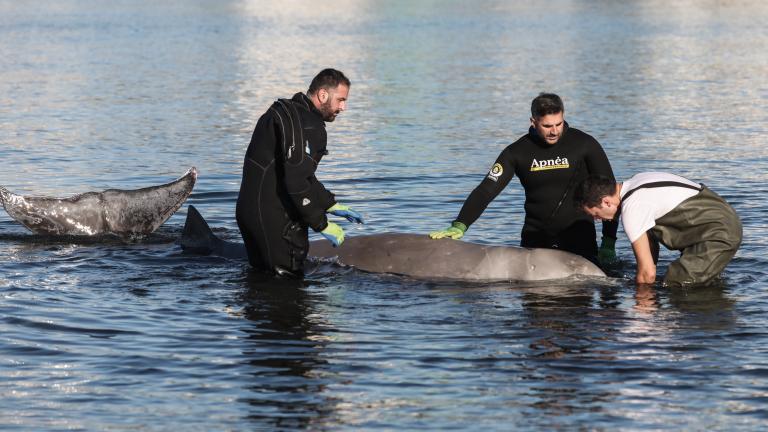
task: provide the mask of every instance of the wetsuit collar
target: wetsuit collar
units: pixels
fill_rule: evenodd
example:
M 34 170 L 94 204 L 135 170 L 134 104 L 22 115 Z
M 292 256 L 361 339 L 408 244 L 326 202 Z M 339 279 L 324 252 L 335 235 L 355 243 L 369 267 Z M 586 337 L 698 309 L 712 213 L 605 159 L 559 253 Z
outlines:
M 323 118 L 322 114 L 315 106 L 311 100 L 307 95 L 302 92 L 298 92 L 293 96 L 291 100 L 295 102 L 299 105 L 306 109 L 315 114 L 322 120 Z
M 529 126 L 529 135 L 536 144 L 548 147 L 550 147 L 553 145 L 548 144 L 539 134 L 533 126 Z M 555 145 L 559 144 L 559 142 L 563 140 L 565 136 L 569 129 L 569 125 L 568 125 L 567 121 L 564 121 L 564 125 L 562 134 L 559 141 Z

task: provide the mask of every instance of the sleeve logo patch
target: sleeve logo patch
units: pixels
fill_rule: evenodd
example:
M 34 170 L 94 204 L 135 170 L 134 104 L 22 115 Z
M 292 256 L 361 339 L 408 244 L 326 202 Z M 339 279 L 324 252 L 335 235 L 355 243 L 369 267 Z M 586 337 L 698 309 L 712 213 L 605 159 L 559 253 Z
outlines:
M 487 176 L 487 178 L 495 182 L 497 182 L 500 177 L 503 173 L 503 168 L 501 164 L 499 163 L 495 163 L 490 170 Z
M 304 198 L 302 201 L 302 206 L 306 206 L 310 204 L 311 202 L 308 198 Z

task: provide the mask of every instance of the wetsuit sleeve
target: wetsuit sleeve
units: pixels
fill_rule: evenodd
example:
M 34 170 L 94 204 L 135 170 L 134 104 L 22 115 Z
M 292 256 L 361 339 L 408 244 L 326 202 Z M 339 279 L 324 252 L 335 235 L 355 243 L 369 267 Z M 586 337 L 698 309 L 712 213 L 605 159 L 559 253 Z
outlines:
M 593 144 L 587 153 L 585 158 L 589 175 L 600 175 L 615 179 L 610 163 L 601 145 L 595 140 L 593 140 Z M 612 221 L 602 221 L 602 236 L 615 238 L 617 237 L 618 223 L 617 219 Z
M 309 179 L 310 187 L 313 191 L 312 195 L 314 196 L 317 203 L 320 208 L 326 210 L 336 204 L 335 196 L 332 192 L 328 191 L 322 183 L 314 175 Z
M 481 182 L 470 194 L 463 205 L 455 221 L 460 222 L 468 228 L 473 223 L 477 220 L 490 203 L 509 183 L 514 175 L 514 166 L 506 148 L 499 156 L 484 179 Z
M 286 188 L 292 201 L 299 212 L 303 221 L 315 231 L 322 231 L 327 226 L 326 209 L 332 205 L 327 204 L 333 197 L 314 176 L 315 165 L 311 158 L 300 149 L 284 164 Z
M 325 188 L 324 184 L 315 177 L 314 173 L 310 179 L 311 187 L 314 192 L 314 195 L 320 207 L 326 210 L 335 204 L 336 204 L 335 195 Z M 316 151 L 313 151 L 312 158 L 314 159 L 315 167 L 320 163 L 324 155 L 329 154 L 324 146 Z M 325 142 L 325 138 L 321 141 Z

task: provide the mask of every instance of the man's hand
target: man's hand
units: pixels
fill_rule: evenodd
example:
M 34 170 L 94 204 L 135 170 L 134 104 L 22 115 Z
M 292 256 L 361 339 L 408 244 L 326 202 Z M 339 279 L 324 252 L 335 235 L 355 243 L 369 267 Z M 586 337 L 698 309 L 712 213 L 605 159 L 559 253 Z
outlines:
M 333 244 L 334 247 L 338 247 L 343 243 L 344 239 L 344 231 L 339 225 L 329 221 L 327 227 L 321 231 L 321 235 L 322 235 Z
M 456 240 L 462 238 L 467 229 L 466 225 L 458 221 L 454 221 L 450 227 L 446 229 L 438 231 L 430 232 L 429 237 L 433 239 L 450 238 Z
M 348 206 L 337 203 L 327 209 L 327 213 L 346 218 L 348 221 L 360 224 L 364 224 L 363 218 L 361 214 L 353 210 Z

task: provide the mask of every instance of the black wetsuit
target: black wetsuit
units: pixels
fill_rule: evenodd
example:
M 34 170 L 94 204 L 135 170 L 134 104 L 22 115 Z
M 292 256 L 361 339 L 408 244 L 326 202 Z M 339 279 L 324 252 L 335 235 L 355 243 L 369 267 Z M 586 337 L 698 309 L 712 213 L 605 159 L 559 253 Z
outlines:
M 554 145 L 547 144 L 532 127 L 525 135 L 503 150 L 488 174 L 467 198 L 456 220 L 469 227 L 482 213 L 489 204 L 507 185 L 516 173 L 525 191 L 525 219 L 521 234 L 521 247 L 556 248 L 576 253 L 596 262 L 597 249 L 595 229 L 593 219 L 573 206 L 573 190 L 578 182 L 593 174 L 603 175 L 614 178 L 610 164 L 600 144 L 591 136 L 575 128 L 569 128 L 566 122 L 561 139 Z M 603 236 L 615 238 L 618 224 L 614 222 L 603 222 Z
M 275 272 L 279 274 L 290 273 L 300 277 L 303 272 L 303 264 L 308 251 L 308 226 L 318 232 L 327 227 L 326 210 L 335 203 L 335 198 L 314 175 L 317 166 L 326 151 L 327 136 L 322 116 L 305 94 L 297 93 L 290 99 L 279 99 L 258 121 L 245 156 L 242 181 L 236 208 L 236 217 L 248 254 L 250 264 L 257 269 Z

